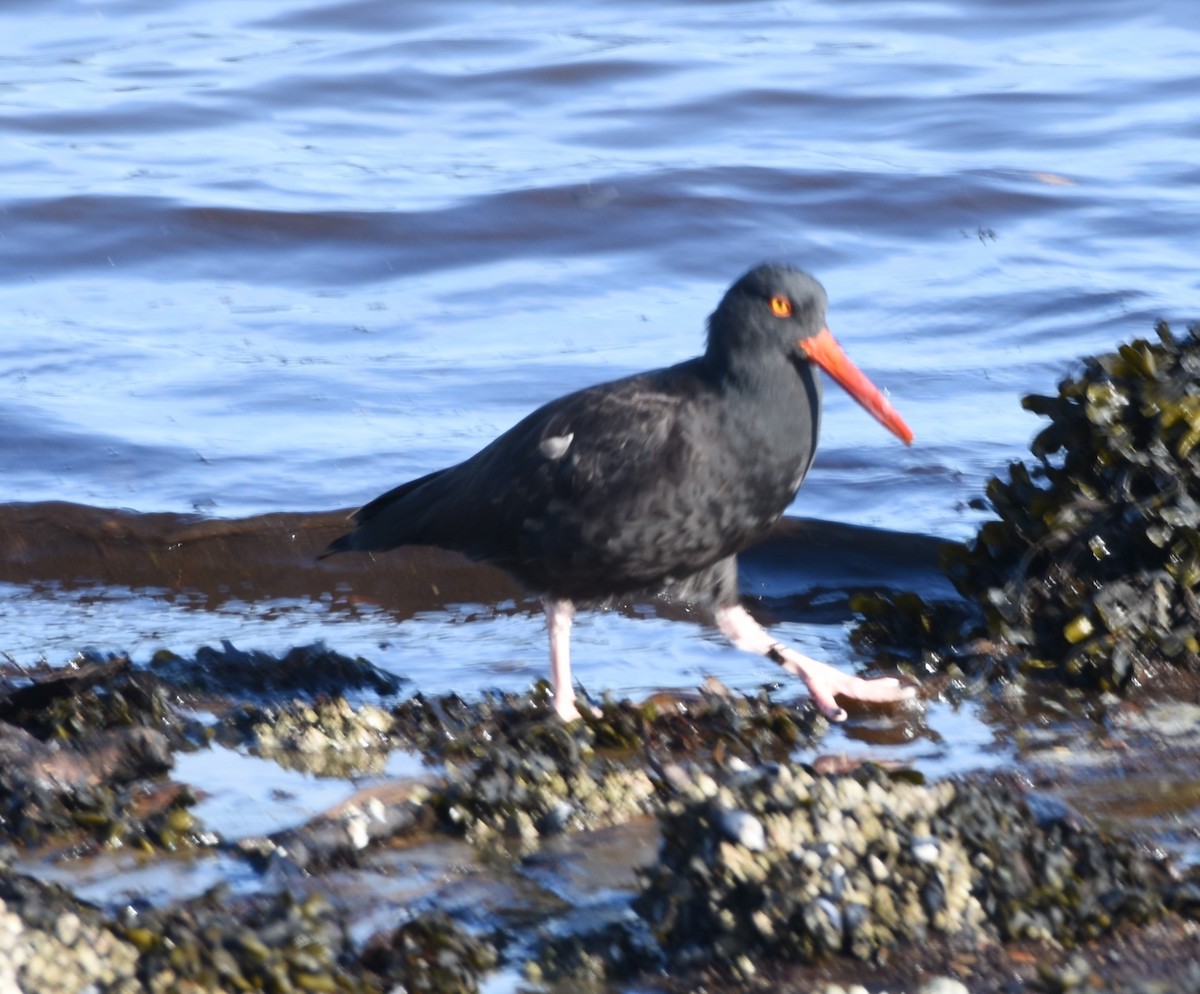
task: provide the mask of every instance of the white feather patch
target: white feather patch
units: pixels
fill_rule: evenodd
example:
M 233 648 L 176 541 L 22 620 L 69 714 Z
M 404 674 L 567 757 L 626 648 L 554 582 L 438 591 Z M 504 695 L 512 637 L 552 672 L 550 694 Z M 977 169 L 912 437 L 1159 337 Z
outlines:
M 562 458 L 568 450 L 575 436 L 571 433 L 566 435 L 545 438 L 539 444 L 538 448 L 542 455 L 551 460 L 556 460 Z

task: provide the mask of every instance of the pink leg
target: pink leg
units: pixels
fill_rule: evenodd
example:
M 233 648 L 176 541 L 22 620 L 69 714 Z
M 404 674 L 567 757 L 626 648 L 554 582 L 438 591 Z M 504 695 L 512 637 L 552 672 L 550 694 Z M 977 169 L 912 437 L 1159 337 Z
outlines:
M 835 694 L 858 700 L 877 702 L 894 702 L 906 700 L 914 696 L 917 690 L 892 678 L 868 680 L 844 673 L 831 666 L 808 657 L 776 641 L 739 605 L 717 609 L 716 622 L 720 630 L 737 648 L 768 657 L 782 666 L 785 671 L 803 680 L 819 709 L 832 721 L 845 721 L 847 714 L 835 701 Z
M 571 601 L 545 598 L 544 605 L 550 642 L 552 705 L 557 715 L 565 722 L 573 721 L 581 717 L 576 705 L 570 670 L 570 654 L 569 645 L 570 631 L 575 609 Z

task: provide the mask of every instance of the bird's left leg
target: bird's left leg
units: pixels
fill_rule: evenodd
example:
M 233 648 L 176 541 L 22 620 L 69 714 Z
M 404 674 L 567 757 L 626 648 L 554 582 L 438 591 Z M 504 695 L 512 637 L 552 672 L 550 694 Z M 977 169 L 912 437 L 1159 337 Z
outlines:
M 781 665 L 784 670 L 804 681 L 818 708 L 832 721 L 844 721 L 848 715 L 834 700 L 838 695 L 858 700 L 877 702 L 897 702 L 909 699 L 916 694 L 916 689 L 893 678 L 865 679 L 849 674 L 804 655 L 772 638 L 739 603 L 716 609 L 715 619 L 719 629 L 737 648 L 764 656 Z
M 571 600 L 546 597 L 544 603 L 550 646 L 552 705 L 555 712 L 565 722 L 571 722 L 582 717 L 576 706 L 571 676 L 569 639 L 575 608 Z

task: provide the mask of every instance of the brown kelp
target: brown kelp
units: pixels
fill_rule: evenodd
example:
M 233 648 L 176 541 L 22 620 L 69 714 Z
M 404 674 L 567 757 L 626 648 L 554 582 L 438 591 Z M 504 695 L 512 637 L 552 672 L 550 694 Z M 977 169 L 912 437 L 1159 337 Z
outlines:
M 1072 683 L 1119 690 L 1138 674 L 1169 663 L 1195 671 L 1200 663 L 1200 351 L 1200 327 L 1179 338 L 1161 321 L 1154 341 L 1138 339 L 1109 354 L 1085 359 L 1080 371 L 1062 381 L 1055 396 L 1026 396 L 1022 406 L 1050 420 L 1031 443 L 1031 459 L 1010 464 L 1006 480 L 996 476 L 988 485 L 986 505 L 996 513 L 965 546 L 947 545 L 942 567 L 969 605 L 927 605 L 914 595 L 859 598 L 854 605 L 867 617 L 856 637 L 910 653 L 924 650 L 926 662 L 975 656 L 1016 661 L 1016 670 L 1046 672 Z

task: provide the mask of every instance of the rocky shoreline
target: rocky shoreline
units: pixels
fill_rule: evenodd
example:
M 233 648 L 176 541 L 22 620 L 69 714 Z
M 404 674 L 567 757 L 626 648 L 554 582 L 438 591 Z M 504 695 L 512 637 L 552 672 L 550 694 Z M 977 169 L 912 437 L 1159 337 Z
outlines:
M 165 654 L 141 668 L 122 658 L 81 660 L 68 670 L 6 672 L 0 694 L 0 795 L 6 859 L 0 872 L 0 991 L 472 991 L 497 969 L 513 971 L 525 989 L 694 989 L 918 991 L 957 981 L 970 990 L 1200 991 L 1194 948 L 1200 936 L 1200 867 L 1176 866 L 1166 853 L 1095 825 L 1011 774 L 925 783 L 913 770 L 809 763 L 828 726 L 806 703 L 732 694 L 716 686 L 689 697 L 662 696 L 641 704 L 607 701 L 574 728 L 554 720 L 541 693 L 483 700 L 376 694 L 395 683 L 368 663 L 309 646 L 277 659 L 225 647 L 187 660 Z M 657 858 L 628 870 L 631 887 L 615 908 L 519 905 L 486 916 L 419 901 L 369 936 L 352 936 L 357 909 L 326 882 L 349 872 L 370 873 L 381 856 L 459 839 L 497 879 L 535 865 L 561 842 L 657 824 Z M 220 744 L 327 777 L 359 776 L 394 749 L 420 754 L 427 770 L 412 781 L 377 786 L 300 825 L 268 835 L 225 841 L 192 813 L 204 785 L 175 782 L 170 773 L 177 756 Z M 243 865 L 258 884 L 237 894 L 221 883 L 198 896 L 168 903 L 98 907 L 21 869 L 32 859 L 77 862 L 115 847 L 138 852 L 145 862 L 220 854 Z M 354 701 L 328 692 L 330 674 L 379 699 Z

